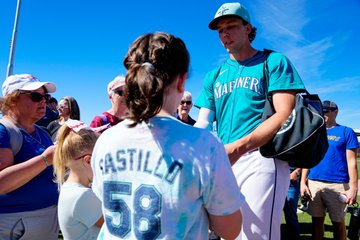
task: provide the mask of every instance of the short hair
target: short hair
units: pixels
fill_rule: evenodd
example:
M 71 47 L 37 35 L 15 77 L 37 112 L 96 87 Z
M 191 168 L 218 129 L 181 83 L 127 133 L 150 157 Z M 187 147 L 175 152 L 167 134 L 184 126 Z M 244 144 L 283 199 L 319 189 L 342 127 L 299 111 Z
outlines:
M 257 28 L 251 25 L 252 27 L 251 31 L 248 35 L 248 40 L 249 38 L 250 43 L 253 42 L 254 39 L 256 38 Z M 242 21 L 244 26 L 246 26 L 247 24 L 251 24 L 250 23 L 246 21 L 241 18 Z
M 0 98 L 0 110 L 3 115 L 8 115 L 9 111 L 13 109 L 14 109 L 15 106 L 17 101 L 19 98 L 20 93 L 17 91 L 16 91 L 12 93 L 7 95 L 7 96 Z
M 49 97 L 51 98 L 47 101 L 50 103 L 54 103 L 58 104 L 58 102 L 56 98 L 52 97 Z
M 188 91 L 184 91 L 183 97 L 184 97 L 188 96 L 191 100 L 192 98 L 192 96 L 190 92 Z

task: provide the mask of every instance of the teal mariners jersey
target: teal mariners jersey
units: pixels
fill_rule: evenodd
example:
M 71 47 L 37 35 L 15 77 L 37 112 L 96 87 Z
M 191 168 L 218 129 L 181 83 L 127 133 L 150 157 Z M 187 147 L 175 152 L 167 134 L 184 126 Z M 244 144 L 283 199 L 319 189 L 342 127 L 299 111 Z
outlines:
M 149 120 L 149 124 L 144 123 L 138 124 L 134 127 L 127 127 L 132 121 L 126 120 L 107 130 L 100 136 L 94 149 L 91 162 L 94 174 L 93 189 L 96 195 L 101 199 L 105 222 L 99 235 L 98 239 L 172 239 L 192 239 L 207 240 L 209 226 L 208 213 L 219 216 L 227 215 L 239 210 L 244 200 L 239 190 L 223 145 L 208 131 L 190 126 L 179 121 L 172 117 L 154 117 Z
M 206 108 L 214 111 L 217 125 L 218 136 L 224 144 L 230 143 L 251 133 L 260 124 L 266 98 L 264 90 L 266 88 L 264 84 L 265 79 L 263 74 L 264 52 L 260 51 L 254 56 L 244 61 L 240 62 L 230 59 L 225 62 L 218 68 L 208 73 L 205 78 L 203 87 L 199 97 L 195 102 L 195 106 L 201 108 Z M 272 52 L 268 58 L 269 80 L 268 92 L 286 90 L 304 91 L 305 87 L 301 79 L 291 62 L 282 53 Z

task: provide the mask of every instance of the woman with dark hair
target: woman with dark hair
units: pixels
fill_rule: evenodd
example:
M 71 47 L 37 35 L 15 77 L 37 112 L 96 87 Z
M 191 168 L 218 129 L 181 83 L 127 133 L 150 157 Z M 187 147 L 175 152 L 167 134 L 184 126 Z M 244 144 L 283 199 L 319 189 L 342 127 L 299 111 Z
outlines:
M 124 97 L 129 112 L 125 120 L 102 133 L 96 144 L 93 152 L 91 165 L 94 173 L 93 192 L 101 199 L 105 222 L 98 239 L 208 239 L 209 226 L 221 237 L 228 239 L 235 238 L 241 230 L 242 217 L 239 209 L 243 200 L 240 194 L 226 154 L 223 146 L 210 132 L 184 124 L 173 117 L 183 95 L 190 61 L 189 54 L 184 43 L 181 39 L 166 33 L 143 34 L 131 45 L 123 63 L 127 69 Z
M 54 142 L 56 142 L 57 133 L 59 129 L 68 119 L 79 120 L 80 120 L 80 109 L 77 102 L 73 97 L 69 96 L 60 99 L 58 106 L 59 118 L 59 119 L 53 121 L 48 125 L 47 129 L 50 134 L 53 141 Z

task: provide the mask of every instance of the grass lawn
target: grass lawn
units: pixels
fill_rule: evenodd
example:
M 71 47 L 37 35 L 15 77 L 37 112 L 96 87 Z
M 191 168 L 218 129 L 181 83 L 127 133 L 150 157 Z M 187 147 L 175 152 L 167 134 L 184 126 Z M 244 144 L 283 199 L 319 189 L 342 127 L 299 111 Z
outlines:
M 311 228 L 312 221 L 311 220 L 311 216 L 305 212 L 301 213 L 298 213 L 298 218 L 300 226 L 300 238 L 305 240 L 306 239 L 312 239 Z M 325 219 L 325 230 L 324 239 L 333 239 L 332 223 L 328 215 L 328 213 Z M 345 220 L 346 227 L 348 228 L 349 222 L 350 222 L 351 212 L 353 211 L 353 207 L 349 205 Z M 283 215 L 281 229 L 282 233 L 285 233 L 285 223 L 284 217 Z M 360 198 L 358 195 L 357 201 L 360 202 Z M 281 235 L 285 236 L 285 234 Z M 286 239 L 281 239 L 284 240 Z

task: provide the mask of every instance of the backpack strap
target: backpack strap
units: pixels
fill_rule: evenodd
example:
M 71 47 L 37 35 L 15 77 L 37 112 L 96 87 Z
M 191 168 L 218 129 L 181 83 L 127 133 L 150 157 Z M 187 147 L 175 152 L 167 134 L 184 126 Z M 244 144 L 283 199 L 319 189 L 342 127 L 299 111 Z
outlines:
M 5 117 L 4 116 L 1 120 L 0 118 L 0 124 L 2 124 L 6 129 L 9 135 L 10 139 L 10 143 L 12 151 L 14 156 L 19 152 L 22 146 L 23 140 L 23 136 L 21 132 L 17 126 Z
M 264 49 L 264 56 L 263 71 L 264 81 L 263 85 L 264 89 L 264 93 L 266 97 L 271 102 L 272 102 L 271 95 L 270 97 L 268 93 L 269 79 L 269 75 L 268 62 L 267 64 L 269 55 L 274 51 L 269 49 Z

